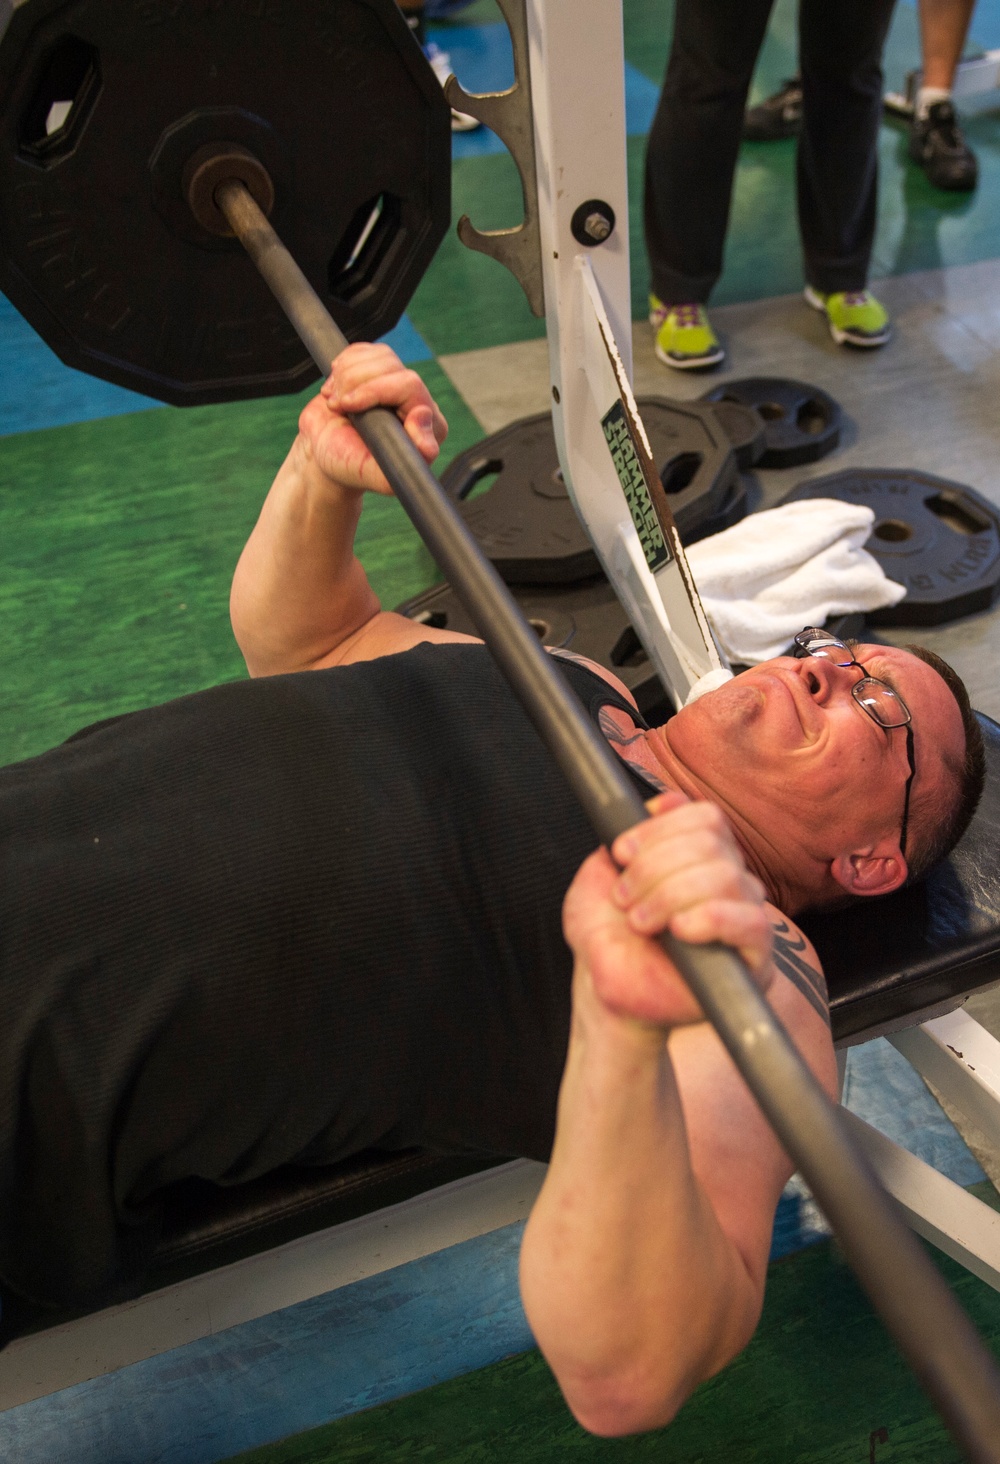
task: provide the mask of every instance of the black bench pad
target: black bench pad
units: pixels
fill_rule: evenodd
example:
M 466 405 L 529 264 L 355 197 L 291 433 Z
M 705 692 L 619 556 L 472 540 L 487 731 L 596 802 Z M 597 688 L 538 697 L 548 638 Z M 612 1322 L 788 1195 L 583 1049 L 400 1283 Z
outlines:
M 896 1021 L 903 1026 L 907 1016 L 1000 980 L 1000 725 L 979 713 L 986 747 L 987 773 L 985 793 L 969 828 L 951 856 L 920 884 L 881 899 L 858 903 L 852 909 L 805 916 L 799 923 L 814 942 L 828 978 L 835 1041 Z

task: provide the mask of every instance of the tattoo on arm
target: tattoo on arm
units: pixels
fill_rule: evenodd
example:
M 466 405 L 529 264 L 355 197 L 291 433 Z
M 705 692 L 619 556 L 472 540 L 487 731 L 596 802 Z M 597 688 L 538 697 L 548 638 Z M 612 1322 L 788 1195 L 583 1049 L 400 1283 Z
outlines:
M 630 734 L 623 730 L 616 720 L 610 708 L 602 707 L 598 715 L 598 723 L 601 731 L 606 739 L 616 750 L 622 761 L 644 780 L 661 792 L 667 791 L 667 785 L 657 774 L 638 758 L 630 754 L 630 750 L 641 743 L 645 733 L 636 728 Z
M 779 971 L 791 981 L 828 1025 L 830 1021 L 827 985 L 822 971 L 802 956 L 807 946 L 804 937 L 796 931 L 797 939 L 793 938 L 792 929 L 786 921 L 776 920 L 771 922 L 774 935 L 773 959 Z
M 618 724 L 611 707 L 602 707 L 598 714 L 598 725 L 605 738 L 615 749 L 622 761 L 648 784 L 660 792 L 666 792 L 669 786 L 640 759 L 630 753 L 630 749 L 639 745 L 645 733 L 634 727 L 630 734 Z M 549 654 L 572 662 L 594 672 L 595 662 L 564 647 L 546 647 Z

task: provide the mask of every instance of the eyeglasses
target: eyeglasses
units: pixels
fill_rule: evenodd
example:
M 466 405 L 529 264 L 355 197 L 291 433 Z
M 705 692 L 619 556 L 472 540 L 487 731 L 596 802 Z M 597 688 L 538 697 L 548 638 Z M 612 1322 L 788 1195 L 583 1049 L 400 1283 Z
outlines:
M 878 725 L 888 732 L 897 727 L 906 727 L 906 743 L 909 772 L 905 787 L 899 851 L 905 856 L 911 786 L 915 775 L 913 730 L 910 711 L 898 693 L 883 680 L 869 675 L 845 643 L 820 629 L 814 627 L 805 629 L 794 637 L 794 657 L 828 659 L 840 667 L 856 666 L 864 674 L 851 688 L 852 696 L 861 709 Z

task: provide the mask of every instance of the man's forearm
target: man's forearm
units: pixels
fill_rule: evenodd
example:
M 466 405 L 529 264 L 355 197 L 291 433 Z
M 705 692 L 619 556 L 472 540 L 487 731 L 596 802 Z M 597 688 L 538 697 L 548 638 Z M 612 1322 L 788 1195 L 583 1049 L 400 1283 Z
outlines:
M 337 646 L 376 614 L 380 605 L 352 548 L 364 495 L 335 483 L 319 471 L 303 438 L 298 437 L 280 469 L 236 568 L 230 602 L 233 630 L 252 676 L 308 669 L 335 651 Z
M 601 1435 L 633 1432 L 666 1423 L 695 1385 L 723 1365 L 746 1341 L 756 1321 L 760 1298 L 735 1247 L 726 1238 L 691 1168 L 683 1117 L 671 1062 L 662 1033 L 598 1012 L 579 970 L 575 981 L 573 1030 L 560 1099 L 557 1133 L 550 1170 L 526 1229 L 521 1262 L 522 1293 L 528 1318 L 577 1418 Z

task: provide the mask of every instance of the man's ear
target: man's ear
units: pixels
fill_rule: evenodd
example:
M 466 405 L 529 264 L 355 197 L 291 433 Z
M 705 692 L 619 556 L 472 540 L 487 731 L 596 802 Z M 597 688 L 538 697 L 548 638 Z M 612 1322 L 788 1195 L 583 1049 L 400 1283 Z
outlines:
M 897 844 L 879 846 L 872 850 L 837 856 L 831 863 L 830 872 L 835 881 L 849 894 L 855 896 L 876 896 L 890 893 L 904 884 L 908 873 L 906 861 Z

